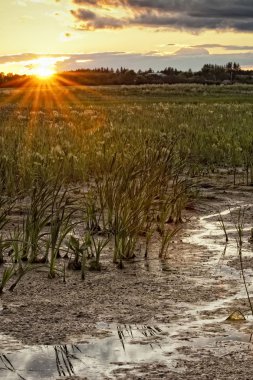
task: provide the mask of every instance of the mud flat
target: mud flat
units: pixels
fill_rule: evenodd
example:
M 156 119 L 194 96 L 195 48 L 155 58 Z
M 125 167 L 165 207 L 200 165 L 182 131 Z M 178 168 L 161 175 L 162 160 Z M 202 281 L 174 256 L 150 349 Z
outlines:
M 244 210 L 244 230 L 242 250 L 245 267 L 245 277 L 249 292 L 253 296 L 252 246 L 248 240 L 253 221 L 252 192 L 250 188 L 227 189 L 210 186 L 201 190 L 200 198 L 192 210 L 186 212 L 184 225 L 181 233 L 171 245 L 167 260 L 157 261 L 157 245 L 153 242 L 153 253 L 147 261 L 140 254 L 134 262 L 126 263 L 122 272 L 114 267 L 106 256 L 102 260 L 103 270 L 99 273 L 87 273 L 85 282 L 81 282 L 79 273 L 69 273 L 65 285 L 60 278 L 52 280 L 47 279 L 47 274 L 40 271 L 30 273 L 19 285 L 12 294 L 7 292 L 3 295 L 0 313 L 0 359 L 0 379 L 12 380 L 21 379 L 31 380 L 36 379 L 156 379 L 164 378 L 176 380 L 187 379 L 251 379 L 253 370 L 252 353 L 253 322 L 242 278 L 236 239 L 237 235 L 238 212 Z M 247 320 L 233 322 L 225 321 L 234 310 L 240 310 Z M 229 238 L 227 245 L 218 219 L 221 213 Z

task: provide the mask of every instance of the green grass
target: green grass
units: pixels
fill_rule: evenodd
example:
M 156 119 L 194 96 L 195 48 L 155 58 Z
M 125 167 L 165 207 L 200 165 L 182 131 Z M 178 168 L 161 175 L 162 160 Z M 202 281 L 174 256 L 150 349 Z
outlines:
M 78 87 L 52 88 L 45 86 L 40 89 L 40 100 L 38 106 L 43 107 L 46 102 L 45 98 L 51 98 L 50 106 L 53 107 L 57 104 L 56 99 L 61 98 L 60 105 L 62 106 L 70 105 L 75 107 L 78 103 L 84 105 L 100 105 L 109 107 L 113 104 L 128 104 L 139 103 L 139 104 L 164 102 L 185 104 L 186 103 L 201 103 L 210 104 L 218 102 L 225 103 L 247 103 L 252 104 L 253 100 L 253 86 L 238 84 L 222 86 L 210 85 L 184 84 L 179 84 L 175 85 L 152 85 L 130 86 L 118 86 Z M 8 97 L 12 97 L 11 103 L 21 104 L 25 96 L 33 100 L 37 97 L 37 88 L 27 88 L 25 89 L 0 89 L 0 105 L 8 101 Z

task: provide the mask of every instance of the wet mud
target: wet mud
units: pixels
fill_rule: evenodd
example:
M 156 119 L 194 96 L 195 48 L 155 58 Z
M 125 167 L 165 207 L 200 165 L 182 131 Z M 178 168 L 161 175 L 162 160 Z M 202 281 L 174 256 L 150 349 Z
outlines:
M 60 277 L 53 280 L 47 279 L 47 273 L 40 270 L 31 273 L 24 278 L 12 294 L 7 292 L 2 296 L 0 312 L 0 379 L 14 380 L 19 379 L 161 379 L 251 379 L 253 370 L 252 351 L 253 320 L 245 289 L 238 252 L 238 224 L 243 221 L 241 253 L 244 265 L 244 274 L 249 294 L 253 295 L 253 277 L 252 244 L 249 240 L 253 213 L 253 200 L 251 188 L 225 188 L 211 186 L 201 188 L 199 201 L 184 216 L 185 222 L 182 230 L 170 246 L 167 260 L 157 260 L 157 242 L 153 242 L 152 253 L 146 261 L 140 253 L 135 261 L 126 263 L 122 272 L 112 265 L 110 248 L 102 259 L 103 270 L 99 273 L 87 273 L 85 281 L 81 282 L 79 273 L 68 272 L 66 285 Z M 238 309 L 246 320 L 227 321 L 228 317 Z M 228 243 L 220 222 L 221 217 L 228 236 Z

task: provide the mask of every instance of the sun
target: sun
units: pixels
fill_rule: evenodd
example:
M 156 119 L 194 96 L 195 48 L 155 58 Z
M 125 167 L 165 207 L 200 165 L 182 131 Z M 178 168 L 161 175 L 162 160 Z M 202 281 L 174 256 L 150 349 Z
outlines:
M 41 58 L 37 59 L 33 69 L 32 72 L 37 78 L 44 80 L 49 79 L 56 73 L 55 68 L 55 62 L 53 59 L 49 58 Z
M 36 71 L 36 76 L 41 79 L 46 79 L 50 77 L 55 74 L 55 71 L 52 69 L 48 67 L 46 67 L 40 66 L 42 67 L 38 67 L 38 69 Z

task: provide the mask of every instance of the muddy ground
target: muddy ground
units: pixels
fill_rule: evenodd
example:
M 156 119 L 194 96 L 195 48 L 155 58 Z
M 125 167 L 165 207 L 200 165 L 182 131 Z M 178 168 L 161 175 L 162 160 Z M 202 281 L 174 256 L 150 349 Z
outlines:
M 101 345 L 117 331 L 117 339 L 125 338 L 124 330 L 129 326 L 158 326 L 161 331 L 146 337 L 145 334 L 136 340 L 134 336 L 126 339 L 124 352 L 136 345 L 135 358 L 123 360 L 110 360 L 96 372 L 96 365 L 90 373 L 79 371 L 76 376 L 66 377 L 67 373 L 59 373 L 59 377 L 52 375 L 48 379 L 64 378 L 73 379 L 171 379 L 175 380 L 188 379 L 251 379 L 253 371 L 253 345 L 251 341 L 253 330 L 253 320 L 250 316 L 250 308 L 242 279 L 240 262 L 238 256 L 236 240 L 237 235 L 235 226 L 238 221 L 238 207 L 245 208 L 243 244 L 242 248 L 246 282 L 250 294 L 253 295 L 252 279 L 253 275 L 253 267 L 251 255 L 253 245 L 249 243 L 250 229 L 253 224 L 252 187 L 223 187 L 208 183 L 202 183 L 199 200 L 184 214 L 185 221 L 181 232 L 171 244 L 167 260 L 159 261 L 157 257 L 157 243 L 153 242 L 152 253 L 146 261 L 141 253 L 134 262 L 126 262 L 123 271 L 112 265 L 110 251 L 102 259 L 103 268 L 101 272 L 87 272 L 85 282 L 80 281 L 80 272 L 68 272 L 65 285 L 61 277 L 51 280 L 47 278 L 47 272 L 41 269 L 27 274 L 21 281 L 13 293 L 6 291 L 2 297 L 2 309 L 0 313 L 1 352 L 10 355 L 15 352 L 16 358 L 19 351 L 28 346 L 96 343 Z M 229 241 L 226 247 L 223 232 L 218 222 L 217 211 L 225 211 L 222 216 L 229 235 Z M 234 310 L 240 310 L 245 317 L 245 321 L 227 322 L 227 318 Z M 0 366 L 0 379 L 15 379 L 16 373 L 10 372 Z M 138 359 L 138 352 L 142 352 L 142 346 L 155 348 L 147 358 Z M 119 325 L 123 335 L 118 334 Z M 34 379 L 31 374 L 26 379 Z

